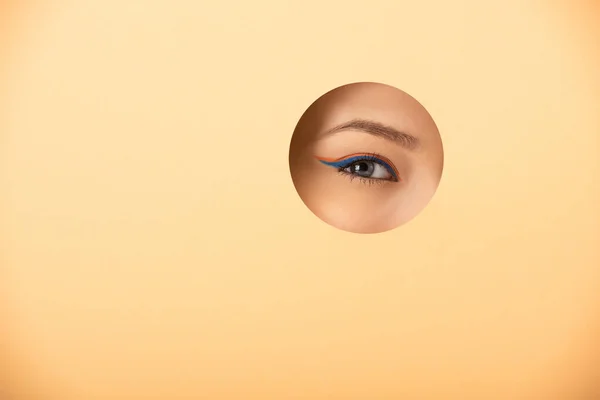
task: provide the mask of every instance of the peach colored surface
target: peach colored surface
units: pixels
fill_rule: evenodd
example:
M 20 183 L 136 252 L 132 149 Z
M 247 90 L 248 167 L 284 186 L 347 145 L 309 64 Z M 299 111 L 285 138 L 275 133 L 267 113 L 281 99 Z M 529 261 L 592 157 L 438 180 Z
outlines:
M 600 391 L 600 267 L 600 116 L 600 93 L 597 4 L 577 3 L 558 7 L 533 1 L 318 1 L 292 2 L 257 0 L 252 2 L 76 0 L 2 4 L 2 27 L 0 118 L 0 398 L 9 400 L 210 399 L 274 399 L 589 400 Z M 404 227 L 381 235 L 356 235 L 332 229 L 310 213 L 297 196 L 289 176 L 288 145 L 297 120 L 311 102 L 329 89 L 354 81 L 382 81 L 413 94 L 433 116 L 444 140 L 445 164 L 441 186 L 425 211 Z

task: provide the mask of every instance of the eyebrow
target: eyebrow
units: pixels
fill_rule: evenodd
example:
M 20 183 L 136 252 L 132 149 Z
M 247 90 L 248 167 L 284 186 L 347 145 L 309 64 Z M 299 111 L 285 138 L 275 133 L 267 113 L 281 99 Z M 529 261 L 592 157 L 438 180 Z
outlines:
M 362 132 L 394 142 L 409 150 L 415 150 L 420 144 L 419 139 L 414 136 L 378 122 L 364 119 L 353 119 L 355 120 L 348 121 L 334 127 L 326 131 L 323 135 L 331 135 L 343 131 L 355 131 Z

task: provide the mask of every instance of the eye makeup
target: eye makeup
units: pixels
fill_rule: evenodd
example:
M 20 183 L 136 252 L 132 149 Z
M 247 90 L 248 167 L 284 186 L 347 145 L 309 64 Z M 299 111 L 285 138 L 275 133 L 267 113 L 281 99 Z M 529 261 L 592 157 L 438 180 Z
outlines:
M 399 182 L 400 180 L 398 171 L 392 162 L 384 156 L 372 153 L 354 153 L 343 157 L 337 158 L 314 157 L 319 161 L 325 165 L 332 167 L 337 168 L 340 173 L 347 174 L 354 178 L 355 177 L 361 178 L 368 181 L 384 181 Z M 388 177 L 375 176 L 376 175 L 388 174 Z

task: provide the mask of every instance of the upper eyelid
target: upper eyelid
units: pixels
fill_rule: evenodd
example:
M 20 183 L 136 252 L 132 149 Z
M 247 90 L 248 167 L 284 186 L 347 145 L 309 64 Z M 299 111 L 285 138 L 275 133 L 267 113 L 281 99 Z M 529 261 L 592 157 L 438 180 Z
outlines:
M 394 164 L 390 160 L 383 156 L 370 153 L 354 153 L 349 155 L 348 155 L 337 158 L 317 157 L 316 158 L 323 161 L 332 162 L 340 162 L 348 159 L 361 157 L 378 160 L 388 163 L 392 166 Z

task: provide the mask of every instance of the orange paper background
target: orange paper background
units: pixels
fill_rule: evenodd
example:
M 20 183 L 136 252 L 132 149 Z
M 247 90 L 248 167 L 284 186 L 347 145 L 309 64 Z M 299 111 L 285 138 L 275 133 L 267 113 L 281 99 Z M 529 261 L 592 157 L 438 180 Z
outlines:
M 595 399 L 600 390 L 600 297 L 599 292 L 600 178 L 600 89 L 597 2 L 461 1 L 282 2 L 111 1 L 2 2 L 0 122 L 0 398 L 12 399 L 446 399 Z M 381 235 L 352 235 L 327 226 L 309 212 L 294 191 L 287 165 L 289 139 L 297 120 L 311 102 L 329 89 L 354 81 L 378 81 L 401 88 L 417 98 L 434 117 L 444 140 L 445 171 L 438 193 L 424 212 L 404 227 Z

